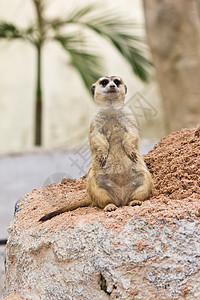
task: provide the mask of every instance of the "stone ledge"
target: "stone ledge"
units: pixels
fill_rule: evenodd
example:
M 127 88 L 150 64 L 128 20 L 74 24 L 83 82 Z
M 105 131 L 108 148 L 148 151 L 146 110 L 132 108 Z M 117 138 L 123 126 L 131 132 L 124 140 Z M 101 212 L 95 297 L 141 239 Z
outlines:
M 7 270 L 6 291 L 7 295 L 13 291 L 17 291 L 21 297 L 35 299 L 97 299 L 160 299 L 200 299 L 200 274 L 199 270 L 200 262 L 200 225 L 196 224 L 194 220 L 179 220 L 173 219 L 171 225 L 167 224 L 162 220 L 158 221 L 156 225 L 150 225 L 144 220 L 135 217 L 127 222 L 120 232 L 106 228 L 101 222 L 93 222 L 89 225 L 81 224 L 74 226 L 63 224 L 62 229 L 54 233 L 50 230 L 30 228 L 26 230 L 20 229 L 14 229 L 9 239 L 7 247 Z M 115 218 L 113 211 L 113 216 L 107 218 Z M 86 209 L 82 207 L 79 211 Z

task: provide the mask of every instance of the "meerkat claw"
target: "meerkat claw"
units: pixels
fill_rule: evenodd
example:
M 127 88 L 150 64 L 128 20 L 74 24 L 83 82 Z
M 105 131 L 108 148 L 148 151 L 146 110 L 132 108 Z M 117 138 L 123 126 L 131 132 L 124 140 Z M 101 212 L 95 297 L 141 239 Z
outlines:
M 113 203 L 106 205 L 106 207 L 104 209 L 105 212 L 110 212 L 115 210 L 118 208 L 114 205 L 116 204 L 111 204 Z
M 132 200 L 129 204 L 129 206 L 140 206 L 142 203 L 142 201 L 138 200 Z
M 102 155 L 101 156 L 99 159 L 100 166 L 103 167 L 105 166 L 107 157 Z
M 130 158 L 133 162 L 137 162 L 138 158 L 137 160 L 137 156 L 134 152 L 130 152 L 132 153 L 129 155 Z

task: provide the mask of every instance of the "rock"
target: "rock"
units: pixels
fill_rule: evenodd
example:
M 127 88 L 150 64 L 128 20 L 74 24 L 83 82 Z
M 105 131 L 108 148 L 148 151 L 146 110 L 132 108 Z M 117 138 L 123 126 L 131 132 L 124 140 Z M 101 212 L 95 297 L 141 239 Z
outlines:
M 132 207 L 120 207 L 115 211 L 106 213 L 102 210 L 92 207 L 80 208 L 74 211 L 65 213 L 43 223 L 39 222 L 40 217 L 46 213 L 64 206 L 67 201 L 71 201 L 75 198 L 81 199 L 88 196 L 85 189 L 86 178 L 63 180 L 61 184 L 51 184 L 38 190 L 34 190 L 21 199 L 18 203 L 15 217 L 8 230 L 9 236 L 7 245 L 6 284 L 5 297 L 15 291 L 20 298 L 38 300 L 98 299 L 151 300 L 185 299 L 187 300 L 200 299 L 200 211 L 198 175 L 199 156 L 197 154 L 199 142 L 194 130 L 190 130 L 173 134 L 162 140 L 146 157 L 146 161 L 152 174 L 155 186 L 152 197 L 140 206 Z M 178 157 L 181 164 L 179 169 L 177 162 Z M 185 137 L 182 144 L 180 135 Z M 172 150 L 174 146 L 176 150 L 174 155 Z M 191 158 L 187 161 L 187 152 Z
M 20 293 L 12 292 L 9 296 L 3 299 L 4 300 L 31 300 L 30 298 L 28 299 L 29 298 L 24 299 L 26 298 L 21 298 L 19 294 Z
M 21 226 L 17 218 L 9 229 L 10 236 L 7 244 L 6 285 L 6 296 L 13 291 L 17 291 L 21 297 L 35 300 L 40 299 L 148 299 L 185 299 L 200 299 L 200 258 L 200 225 L 191 219 L 174 220 L 170 225 L 161 220 L 152 226 L 144 220 L 135 216 L 131 219 L 131 211 L 135 208 L 127 207 L 122 207 L 115 212 L 105 213 L 95 208 L 81 208 L 74 212 L 69 212 L 64 214 L 70 214 L 74 222 L 68 222 L 62 217 L 62 223 L 54 222 L 62 216 L 56 217 L 54 221 L 50 220 L 45 223 L 29 226 Z M 112 222 L 120 222 L 120 215 L 124 217 L 127 215 L 127 222 L 123 220 L 120 225 L 112 226 Z M 95 220 L 94 216 L 101 217 L 101 221 Z

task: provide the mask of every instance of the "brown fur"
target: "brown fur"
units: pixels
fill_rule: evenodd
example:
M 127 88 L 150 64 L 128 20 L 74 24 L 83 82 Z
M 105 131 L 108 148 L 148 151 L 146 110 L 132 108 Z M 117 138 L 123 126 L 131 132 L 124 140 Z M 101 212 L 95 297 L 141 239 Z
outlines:
M 152 189 L 152 180 L 149 172 L 138 149 L 139 138 L 138 131 L 133 115 L 129 109 L 124 105 L 125 95 L 127 89 L 123 81 L 120 77 L 114 76 L 108 77 L 107 76 L 99 79 L 92 87 L 92 92 L 99 107 L 98 111 L 90 125 L 90 132 L 89 136 L 91 155 L 91 162 L 87 177 L 87 191 L 91 198 L 81 202 L 68 205 L 61 209 L 44 216 L 40 221 L 44 221 L 51 218 L 56 215 L 79 207 L 92 205 L 103 209 L 107 211 L 113 210 L 120 206 L 129 205 L 139 205 L 145 200 L 150 197 Z

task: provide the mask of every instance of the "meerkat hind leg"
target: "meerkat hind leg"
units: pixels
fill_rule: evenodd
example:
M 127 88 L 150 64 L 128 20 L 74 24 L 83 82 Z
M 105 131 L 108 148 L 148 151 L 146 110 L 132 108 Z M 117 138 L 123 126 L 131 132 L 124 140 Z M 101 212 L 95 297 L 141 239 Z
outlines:
M 128 205 L 133 206 L 140 205 L 146 200 L 150 197 L 152 190 L 152 182 L 151 177 L 149 172 L 147 172 L 143 174 L 144 176 L 144 180 L 142 184 L 134 191 L 130 197 L 130 199 Z
M 149 193 L 148 191 L 144 189 L 143 191 L 142 186 L 138 188 L 138 192 L 135 191 L 130 198 L 128 205 L 131 206 L 135 206 L 139 205 L 139 206 L 149 197 Z
M 98 185 L 94 176 L 90 176 L 88 179 L 87 191 L 92 199 L 93 206 L 99 207 L 100 208 L 105 210 L 103 211 L 111 211 L 116 209 L 117 207 L 114 205 L 112 200 L 108 192 L 103 188 Z

